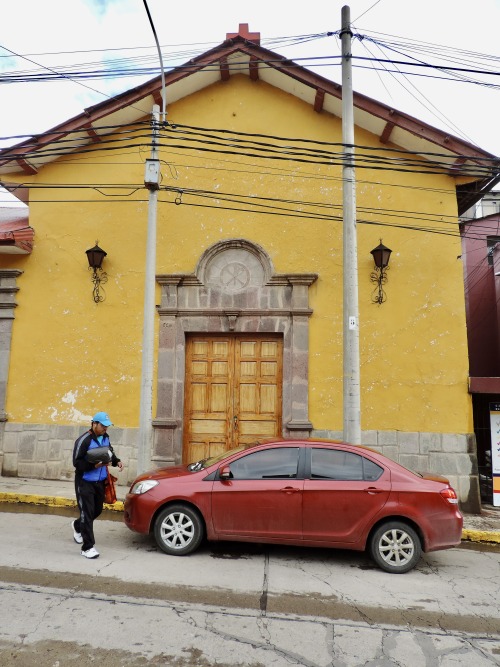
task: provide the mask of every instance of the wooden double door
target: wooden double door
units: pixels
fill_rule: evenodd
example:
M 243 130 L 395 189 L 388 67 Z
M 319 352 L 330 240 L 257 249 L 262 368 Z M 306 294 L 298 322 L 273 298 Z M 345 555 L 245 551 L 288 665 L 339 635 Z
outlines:
M 183 462 L 187 463 L 216 455 L 236 446 L 254 442 L 257 438 L 281 435 L 282 385 L 282 338 L 277 335 L 250 335 L 236 334 L 223 336 L 193 335 L 188 337 L 186 343 L 186 373 L 185 386 Z

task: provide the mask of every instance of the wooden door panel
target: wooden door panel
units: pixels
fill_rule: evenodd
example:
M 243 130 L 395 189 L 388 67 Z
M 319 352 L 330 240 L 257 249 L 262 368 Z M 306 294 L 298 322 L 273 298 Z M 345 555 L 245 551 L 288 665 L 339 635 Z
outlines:
M 231 378 L 228 356 L 230 348 L 230 339 L 217 339 L 203 336 L 189 338 L 186 350 L 185 432 L 183 451 L 183 461 L 187 463 L 219 454 L 228 449 L 228 395 Z
M 222 454 L 227 451 L 226 440 L 222 441 L 214 441 L 209 443 L 209 457 L 216 456 Z M 199 460 L 198 458 L 194 460 Z
M 227 340 L 212 340 L 212 352 L 214 356 L 219 356 L 227 359 L 228 355 L 228 351 L 230 343 L 230 341 L 226 339 Z
M 253 414 L 257 412 L 258 408 L 257 386 L 249 384 L 241 384 L 239 394 L 239 407 L 240 415 L 245 412 Z
M 275 385 L 265 385 L 261 387 L 260 406 L 261 404 L 261 414 L 273 414 L 276 412 L 277 404 L 277 389 Z
M 278 367 L 276 361 L 270 362 L 264 360 L 261 364 L 261 376 L 266 377 L 277 378 L 277 371 Z
M 241 355 L 242 359 L 245 356 L 254 357 L 256 348 L 256 341 L 249 341 L 239 340 Z
M 247 378 L 255 378 L 257 375 L 257 363 L 250 361 L 241 362 L 239 371 L 240 379 Z
M 235 413 L 237 417 L 237 431 L 235 435 L 235 444 L 245 444 L 253 441 L 259 437 L 270 437 L 281 434 L 281 391 L 282 375 L 281 370 L 282 354 L 281 339 L 276 339 L 254 336 L 252 340 L 235 340 L 236 369 L 235 378 Z
M 273 341 L 262 341 L 261 346 L 261 353 L 262 357 L 270 357 L 277 358 L 281 345 L 278 344 L 278 340 Z
M 205 412 L 207 404 L 207 388 L 206 384 L 193 383 L 191 387 L 192 397 L 191 408 L 193 412 Z
M 206 458 L 206 442 L 196 442 L 195 440 L 191 440 L 189 444 L 188 452 L 185 453 L 185 462 L 188 463 L 194 462 Z
M 239 418 L 253 418 L 258 420 L 260 416 L 265 415 L 266 419 L 271 414 L 275 414 L 277 406 L 277 389 L 275 385 L 254 385 L 247 384 L 240 385 L 239 400 Z
M 221 384 L 212 384 L 211 388 L 209 412 L 214 413 L 227 413 L 228 397 L 228 388 L 227 384 Z
M 208 349 L 208 342 L 204 340 L 193 340 L 192 347 L 192 352 L 193 358 L 199 355 L 203 357 L 207 355 Z
M 206 377 L 208 374 L 208 365 L 207 361 L 193 360 L 191 368 L 191 373 L 193 377 Z
M 183 456 L 184 463 L 216 455 L 240 444 L 250 443 L 261 437 L 270 437 L 281 434 L 282 342 L 279 337 L 257 335 L 236 335 L 232 337 L 194 336 L 187 339 L 186 356 L 185 425 Z
M 252 436 L 252 441 L 256 439 L 258 436 L 269 437 L 276 435 L 275 430 L 275 420 L 268 420 L 262 419 L 258 421 L 256 420 L 246 421 L 244 420 L 239 422 L 238 427 L 240 437 L 248 436 Z
M 212 377 L 228 377 L 229 372 L 228 365 L 228 361 L 217 361 L 212 361 L 211 368 L 211 373 Z
M 216 456 L 226 451 L 225 442 L 216 441 L 216 440 L 205 439 L 204 441 L 200 442 L 193 440 L 190 441 L 188 449 L 184 457 L 186 464 L 204 459 L 210 456 Z
M 196 436 L 201 436 L 205 434 L 209 436 L 224 436 L 226 431 L 225 424 L 222 420 L 208 419 L 191 419 L 189 423 L 191 433 Z

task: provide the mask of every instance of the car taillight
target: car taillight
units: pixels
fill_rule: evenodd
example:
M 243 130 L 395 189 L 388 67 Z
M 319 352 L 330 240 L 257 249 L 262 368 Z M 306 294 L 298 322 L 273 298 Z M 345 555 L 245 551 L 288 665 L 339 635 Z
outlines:
M 443 498 L 451 504 L 458 504 L 458 499 L 456 493 L 453 488 L 449 487 L 444 489 L 440 492 L 440 493 Z

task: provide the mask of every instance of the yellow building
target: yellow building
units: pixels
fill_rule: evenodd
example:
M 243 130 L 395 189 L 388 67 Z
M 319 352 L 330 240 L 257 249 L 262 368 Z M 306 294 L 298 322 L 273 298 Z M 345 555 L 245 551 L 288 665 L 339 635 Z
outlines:
M 4 220 L 0 240 L 0 409 L 4 411 L 0 444 L 1 473 L 31 477 L 64 478 L 72 476 L 71 453 L 74 440 L 97 410 L 107 410 L 113 421 L 112 440 L 131 480 L 136 474 L 143 398 L 152 386 L 152 444 L 144 456 L 155 466 L 197 459 L 263 435 L 343 437 L 343 164 L 341 87 L 261 47 L 258 34 L 241 33 L 166 75 L 167 117 L 153 124 L 152 105 L 162 105 L 160 77 L 96 106 L 40 136 L 0 152 L 0 176 L 9 189 L 29 204 L 29 223 L 17 227 Z M 410 467 L 446 474 L 457 489 L 463 507 L 471 512 L 480 506 L 470 397 L 461 253 L 457 219 L 489 186 L 492 155 L 369 98 L 354 94 L 361 423 L 362 441 Z M 382 290 L 370 279 L 375 270 L 371 251 L 381 242 L 393 251 Z M 108 280 L 93 288 L 85 251 L 96 244 L 107 252 L 102 267 Z M 152 376 L 149 380 L 142 363 L 143 325 L 152 321 Z M 154 302 L 144 310 L 146 266 L 156 276 Z M 145 248 L 156 199 L 156 261 Z M 145 167 L 155 136 L 159 161 Z M 33 248 L 20 237 L 34 229 Z M 152 192 L 143 184 L 146 172 Z

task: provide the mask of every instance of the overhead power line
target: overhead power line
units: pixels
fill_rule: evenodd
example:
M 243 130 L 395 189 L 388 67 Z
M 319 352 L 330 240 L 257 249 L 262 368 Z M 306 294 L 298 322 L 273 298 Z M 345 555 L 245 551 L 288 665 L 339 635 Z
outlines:
M 352 55 L 353 64 L 369 62 L 374 69 L 378 65 L 406 66 L 412 68 L 434 69 L 446 74 L 452 80 L 458 74 L 469 74 L 484 75 L 496 77 L 500 74 L 498 63 L 500 58 L 433 45 L 428 45 L 407 40 L 393 41 L 370 35 L 369 31 L 353 34 L 353 39 L 370 41 L 386 51 L 398 53 L 407 59 L 381 58 Z M 157 75 L 162 71 L 157 62 L 157 55 L 143 55 L 130 57 L 108 58 L 103 62 L 94 62 L 68 65 L 64 64 L 45 66 L 33 60 L 31 56 L 45 56 L 50 54 L 33 54 L 23 55 L 4 47 L 0 47 L 18 58 L 23 59 L 37 67 L 35 70 L 4 71 L 0 76 L 0 83 L 31 83 L 53 81 L 66 79 L 78 82 L 83 80 L 116 79 L 124 77 L 144 77 Z M 267 41 L 267 48 L 286 48 L 326 38 L 337 37 L 340 31 L 329 31 L 322 33 L 308 35 L 274 38 Z M 295 57 L 284 65 L 291 68 L 301 66 L 311 68 L 340 64 L 341 55 Z M 165 53 L 167 68 L 189 69 L 198 68 L 196 63 L 183 63 L 182 58 L 191 60 L 200 54 L 202 50 L 193 49 L 189 51 L 173 51 Z M 421 52 L 425 55 L 444 58 L 444 63 L 418 60 L 410 55 L 408 51 Z M 260 67 L 284 66 L 282 57 L 275 59 L 263 60 L 259 62 Z M 467 53 L 467 66 L 456 66 L 458 54 Z M 246 60 L 232 62 L 232 69 L 247 69 L 248 65 Z M 498 85 L 466 78 L 466 82 L 481 85 Z M 207 71 L 218 68 L 218 64 L 204 66 Z M 66 55 L 73 52 L 61 52 L 49 55 Z M 143 49 L 147 47 L 135 47 L 131 50 Z M 489 63 L 489 66 L 481 66 L 483 62 Z M 475 65 L 473 57 L 480 61 Z M 162 55 L 165 47 L 160 47 Z M 131 48 L 123 48 L 125 53 Z M 91 53 L 76 51 L 72 53 Z M 109 49 L 113 52 L 120 49 Z M 102 50 L 96 53 L 107 53 Z
M 248 158 L 321 165 L 336 167 L 344 164 L 344 145 L 339 142 L 325 142 L 302 138 L 239 132 L 217 128 L 210 128 L 164 123 L 158 137 L 158 148 L 185 150 L 194 149 L 201 154 L 205 152 L 223 155 L 243 156 Z M 500 162 L 495 156 L 478 158 L 474 156 L 441 153 L 436 151 L 417 154 L 394 148 L 379 148 L 363 145 L 355 145 L 356 153 L 353 158 L 356 167 L 363 169 L 385 170 L 426 174 L 452 173 L 456 175 L 486 178 L 493 178 L 499 172 Z M 143 121 L 124 126 L 108 127 L 109 134 L 101 136 L 99 144 L 90 144 L 81 135 L 81 129 L 63 135 L 57 134 L 54 141 L 50 141 L 51 133 L 45 135 L 46 145 L 41 144 L 37 137 L 24 143 L 16 150 L 16 146 L 3 152 L 3 160 L 58 158 L 70 154 L 80 156 L 103 152 L 130 150 L 144 150 L 151 147 L 151 136 L 148 122 Z M 462 164 L 457 164 L 458 159 L 462 159 Z
M 76 66 L 60 66 L 57 71 L 43 66 L 40 70 L 31 71 L 21 70 L 13 72 L 4 71 L 0 76 L 0 83 L 7 84 L 30 83 L 44 83 L 66 79 L 76 82 L 87 80 L 118 79 L 125 77 L 152 77 L 160 74 L 161 68 L 157 65 L 139 65 L 122 61 L 115 62 L 111 67 L 109 63 L 100 67 L 88 67 L 84 69 L 76 69 Z M 442 76 L 432 78 L 456 80 L 459 74 L 485 75 L 495 77 L 500 75 L 500 71 L 470 68 L 407 60 L 352 55 L 353 65 L 365 68 L 364 63 L 369 63 L 372 70 L 400 73 L 399 65 L 414 69 L 438 70 Z M 316 56 L 298 57 L 284 63 L 282 58 L 259 60 L 259 67 L 271 68 L 277 65 L 290 69 L 301 67 L 311 68 L 335 65 L 340 66 L 341 56 L 332 55 L 328 56 Z M 500 84 L 461 76 L 458 81 L 477 85 L 498 88 Z M 166 69 L 193 71 L 198 69 L 198 63 L 174 64 L 166 64 Z M 239 61 L 231 61 L 232 72 L 240 70 L 244 72 L 248 71 L 248 62 L 243 59 Z M 217 71 L 221 68 L 218 63 L 203 65 L 204 72 Z M 86 85 L 93 92 L 103 95 L 105 94 Z M 386 65 L 391 65 L 397 69 L 387 69 Z M 416 74 L 411 71 L 406 71 L 405 74 Z
M 172 195 L 171 199 L 161 199 L 161 203 L 232 211 L 244 213 L 262 214 L 293 219 L 340 222 L 342 218 L 342 207 L 324 202 L 288 199 L 173 186 L 160 186 L 160 193 Z M 432 233 L 459 238 L 460 232 L 456 217 L 431 212 L 363 206 L 357 207 L 361 224 Z M 99 203 L 112 205 L 127 203 L 147 203 L 147 199 L 135 196 L 143 188 L 142 184 L 68 184 L 60 185 L 38 183 L 32 186 L 32 190 L 56 190 L 79 191 L 92 190 L 102 195 L 104 199 L 74 198 L 38 200 L 32 197 L 30 202 L 63 204 L 86 203 Z M 481 225 L 475 225 L 474 229 L 469 230 L 468 238 L 484 239 L 484 230 Z M 208 199 L 213 203 L 206 203 Z

